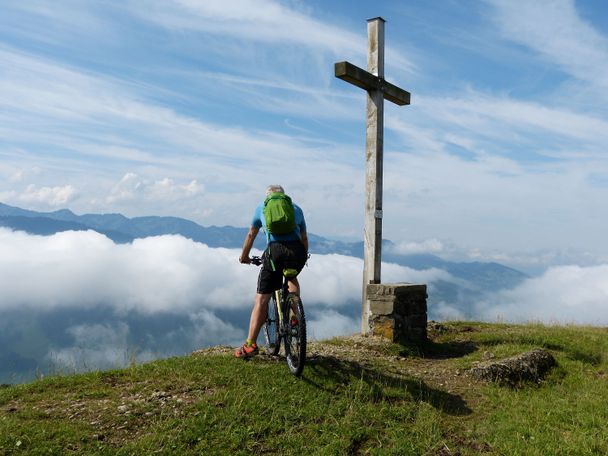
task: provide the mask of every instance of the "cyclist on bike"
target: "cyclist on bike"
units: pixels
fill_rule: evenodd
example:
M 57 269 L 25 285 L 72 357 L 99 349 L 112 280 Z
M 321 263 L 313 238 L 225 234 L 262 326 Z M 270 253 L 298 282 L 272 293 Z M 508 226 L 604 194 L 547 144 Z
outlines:
M 293 211 L 295 226 L 293 230 L 284 234 L 273 234 L 269 232 L 266 219 L 264 215 L 266 204 L 271 196 L 286 197 L 283 187 L 279 185 L 270 185 L 266 191 L 267 199 L 258 205 L 255 211 L 251 225 L 245 238 L 239 262 L 249 264 L 251 260 L 249 254 L 259 230 L 263 228 L 267 236 L 267 247 L 263 255 L 263 262 L 258 278 L 257 291 L 251 316 L 247 341 L 235 352 L 235 357 L 246 358 L 258 354 L 257 340 L 260 330 L 266 319 L 268 304 L 273 292 L 281 287 L 283 278 L 282 270 L 289 268 L 296 269 L 299 273 L 306 263 L 308 254 L 308 241 L 304 216 L 302 210 L 287 197 L 289 204 L 293 206 Z M 299 294 L 300 290 L 297 277 L 289 278 L 288 286 L 289 292 Z

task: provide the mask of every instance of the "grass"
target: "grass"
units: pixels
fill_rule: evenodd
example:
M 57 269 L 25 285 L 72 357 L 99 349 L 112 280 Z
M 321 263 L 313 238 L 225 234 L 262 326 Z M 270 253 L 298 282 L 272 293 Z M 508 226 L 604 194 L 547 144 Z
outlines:
M 567 326 L 485 324 L 467 322 L 443 324 L 424 346 L 406 346 L 359 338 L 338 338 L 310 347 L 311 357 L 300 380 L 290 375 L 284 361 L 262 356 L 247 362 L 233 358 L 228 350 L 215 349 L 202 354 L 164 360 L 120 370 L 47 378 L 29 384 L 0 388 L 0 454 L 14 455 L 92 454 L 103 455 L 176 454 L 278 454 L 519 455 L 608 455 L 608 329 Z M 510 356 L 535 347 L 546 347 L 557 358 L 558 365 L 541 384 L 509 388 L 478 382 L 467 375 L 467 369 L 483 359 Z

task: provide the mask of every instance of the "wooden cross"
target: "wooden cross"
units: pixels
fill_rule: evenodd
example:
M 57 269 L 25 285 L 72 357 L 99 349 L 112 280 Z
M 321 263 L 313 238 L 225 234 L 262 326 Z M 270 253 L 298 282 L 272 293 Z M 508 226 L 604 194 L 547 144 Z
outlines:
M 346 61 L 335 63 L 335 76 L 367 91 L 366 159 L 365 191 L 364 256 L 362 322 L 361 330 L 363 334 L 369 333 L 369 303 L 367 299 L 367 284 L 380 283 L 381 275 L 382 211 L 383 163 L 383 128 L 384 98 L 400 106 L 410 104 L 410 93 L 384 80 L 384 30 L 385 20 L 379 17 L 368 20 L 368 72 Z

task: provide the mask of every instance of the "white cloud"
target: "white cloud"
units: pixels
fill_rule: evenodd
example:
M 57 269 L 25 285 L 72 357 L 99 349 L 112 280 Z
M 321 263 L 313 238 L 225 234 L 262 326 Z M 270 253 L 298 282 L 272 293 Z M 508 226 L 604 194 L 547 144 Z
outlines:
M 304 14 L 288 8 L 276 1 L 268 0 L 253 1 L 249 0 L 236 0 L 228 3 L 214 0 L 199 2 L 183 0 L 175 0 L 168 2 L 151 2 L 143 9 L 133 2 L 138 8 L 133 10 L 142 16 L 163 26 L 174 29 L 189 29 L 218 35 L 271 43 L 282 42 L 297 43 L 303 45 L 325 49 L 350 49 L 354 43 L 359 43 L 362 50 L 365 46 L 364 37 L 343 31 L 336 27 L 326 25 Z
M 608 39 L 593 27 L 590 22 L 583 19 L 578 12 L 574 0 L 552 0 L 540 2 L 501 0 L 488 0 L 495 8 L 495 21 L 500 26 L 505 38 L 527 46 L 551 61 L 556 63 L 565 71 L 579 79 L 604 88 L 608 87 Z
M 153 354 L 145 352 L 137 354 L 129 352 L 128 336 L 129 328 L 124 322 L 117 322 L 111 326 L 100 324 L 80 324 L 69 327 L 66 332 L 75 340 L 72 346 L 56 349 L 50 348 L 46 358 L 51 365 L 51 369 L 55 369 L 61 372 L 70 372 L 94 369 L 106 369 L 124 366 L 136 361 L 143 362 L 154 358 Z
M 130 2 L 132 12 L 140 17 L 172 30 L 189 30 L 222 37 L 221 39 L 236 38 L 248 43 L 255 42 L 276 45 L 296 45 L 304 49 L 311 48 L 316 52 L 323 51 L 342 55 L 344 59 L 363 55 L 367 47 L 365 33 L 355 33 L 315 18 L 302 9 L 287 6 L 283 3 L 273 0 L 241 0 L 226 2 L 219 0 L 209 0 L 202 2 L 187 0 L 173 0 L 141 3 L 137 1 Z M 391 64 L 398 68 L 413 68 L 413 64 L 398 52 L 391 49 Z
M 482 158 L 485 154 L 497 155 L 512 151 L 519 154 L 522 143 L 527 147 L 525 153 L 529 160 L 535 154 L 565 159 L 576 159 L 594 157 L 603 157 L 604 146 L 608 140 L 608 123 L 604 118 L 557 104 L 551 105 L 514 98 L 503 94 L 495 95 L 468 89 L 459 97 L 449 97 L 418 95 L 417 104 L 408 108 L 409 112 L 403 112 L 387 119 L 387 127 L 401 134 L 410 141 L 415 140 L 417 148 L 425 151 L 444 150 L 449 145 L 456 145 L 463 148 L 475 158 Z M 514 156 L 519 162 L 522 157 Z
M 214 248 L 177 236 L 161 236 L 137 239 L 131 244 L 117 245 L 104 236 L 92 231 L 82 232 L 64 232 L 49 236 L 35 236 L 0 228 L 0 287 L 3 291 L 2 307 L 9 308 L 19 306 L 43 309 L 64 308 L 93 308 L 103 304 L 112 306 L 116 311 L 124 313 L 133 310 L 143 313 L 151 313 L 169 311 L 192 315 L 203 309 L 249 309 L 255 292 L 257 268 L 238 264 L 239 250 Z M 308 306 L 340 307 L 351 301 L 361 301 L 362 260 L 340 255 L 314 255 L 301 276 L 304 300 Z M 434 269 L 419 271 L 391 264 L 384 264 L 384 276 L 387 281 L 428 283 L 440 279 L 449 280 L 450 276 L 446 272 Z
M 434 239 L 449 240 L 465 250 L 480 249 L 486 251 L 499 249 L 505 252 L 526 251 L 544 249 L 558 249 L 563 246 L 606 254 L 601 229 L 606 213 L 601 211 L 602 203 L 608 196 L 608 189 L 597 185 L 588 177 L 592 171 L 605 172 L 607 164 L 599 155 L 601 149 L 595 149 L 595 159 L 550 162 L 534 160 L 522 163 L 514 157 L 502 157 L 481 151 L 469 158 L 450 153 L 446 144 L 437 138 L 435 149 L 416 147 L 416 152 L 408 153 L 388 152 L 385 156 L 385 194 L 384 210 L 385 236 L 391 240 Z M 572 232 L 585 232 L 587 236 L 573 236 Z
M 497 293 L 475 306 L 477 314 L 484 319 L 491 321 L 499 320 L 521 322 L 537 321 L 547 323 L 582 324 L 606 326 L 608 322 L 608 265 L 603 265 L 586 267 L 574 266 L 563 266 L 551 268 L 538 278 L 529 279 L 516 288 Z
M 412 254 L 429 253 L 434 254 L 441 253 L 444 249 L 444 245 L 440 240 L 436 239 L 429 239 L 419 242 L 411 242 L 405 241 L 396 243 L 391 250 L 390 252 L 405 255 Z
M 190 318 L 194 325 L 194 334 L 191 335 L 191 338 L 197 346 L 222 345 L 237 345 L 243 341 L 246 337 L 246 333 L 245 328 L 237 328 L 233 325 L 223 321 L 210 311 L 204 309 L 191 315 Z
M 465 312 L 458 308 L 458 306 L 453 303 L 447 303 L 442 301 L 435 304 L 433 308 L 433 313 L 434 317 L 440 321 L 451 321 L 466 320 L 467 316 Z M 473 318 L 476 319 L 475 315 Z
M 60 206 L 64 206 L 74 200 L 78 193 L 76 188 L 69 184 L 62 186 L 47 187 L 47 186 L 38 188 L 33 184 L 29 184 L 22 193 L 13 193 L 11 199 L 27 204 L 38 206 L 45 205 L 53 207 Z
M 308 337 L 312 340 L 325 340 L 336 336 L 353 334 L 360 331 L 360 319 L 351 318 L 333 310 L 325 310 L 316 318 L 307 322 Z
M 163 203 L 179 201 L 190 198 L 202 195 L 204 191 L 204 186 L 193 180 L 186 184 L 178 184 L 168 177 L 151 182 L 141 178 L 136 173 L 126 173 L 116 185 L 112 189 L 105 201 L 109 204 L 126 201 L 131 203 L 144 200 L 152 201 L 156 203 Z
M 16 170 L 9 178 L 9 182 L 13 183 L 17 183 L 22 181 L 24 176 L 24 171 L 22 170 Z

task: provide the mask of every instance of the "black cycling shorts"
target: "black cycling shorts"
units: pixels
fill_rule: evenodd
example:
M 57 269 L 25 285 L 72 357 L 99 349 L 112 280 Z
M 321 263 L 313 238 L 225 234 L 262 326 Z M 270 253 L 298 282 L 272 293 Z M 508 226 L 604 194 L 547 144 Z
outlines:
M 283 269 L 296 269 L 299 273 L 307 262 L 307 252 L 301 241 L 297 241 L 279 242 L 273 242 L 269 244 L 263 255 L 263 263 L 258 278 L 257 293 L 264 294 L 270 293 L 282 287 L 283 273 Z

